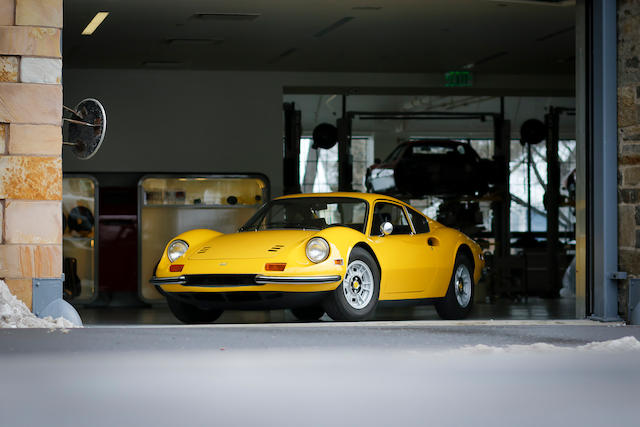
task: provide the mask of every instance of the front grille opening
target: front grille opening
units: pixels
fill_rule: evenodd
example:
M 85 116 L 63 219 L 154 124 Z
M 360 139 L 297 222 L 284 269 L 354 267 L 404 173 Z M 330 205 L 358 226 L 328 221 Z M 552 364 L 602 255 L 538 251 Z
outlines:
M 255 285 L 255 275 L 247 274 L 221 274 L 217 275 L 190 275 L 186 276 L 186 285 L 201 286 L 223 286 L 246 285 Z

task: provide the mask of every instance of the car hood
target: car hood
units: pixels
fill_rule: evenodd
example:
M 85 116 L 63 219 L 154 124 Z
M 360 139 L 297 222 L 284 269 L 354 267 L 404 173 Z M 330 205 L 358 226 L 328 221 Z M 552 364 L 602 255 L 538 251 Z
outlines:
M 199 247 L 189 258 L 196 260 L 231 259 L 244 259 L 269 258 L 282 255 L 289 252 L 294 248 L 304 243 L 310 238 L 319 232 L 319 230 L 267 230 L 265 231 L 251 231 L 226 234 L 215 237 Z

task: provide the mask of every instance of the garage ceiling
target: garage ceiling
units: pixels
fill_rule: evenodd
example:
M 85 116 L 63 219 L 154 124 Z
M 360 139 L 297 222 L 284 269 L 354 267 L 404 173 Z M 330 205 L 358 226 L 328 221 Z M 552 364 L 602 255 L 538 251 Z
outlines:
M 71 68 L 179 68 L 184 69 L 361 72 L 404 72 L 421 73 L 468 69 L 476 73 L 543 74 L 572 74 L 574 69 L 575 41 L 574 27 L 575 11 L 571 1 L 483 0 L 303 0 L 217 0 L 64 0 L 64 66 Z M 81 31 L 98 11 L 109 11 L 110 15 L 92 36 L 82 36 Z

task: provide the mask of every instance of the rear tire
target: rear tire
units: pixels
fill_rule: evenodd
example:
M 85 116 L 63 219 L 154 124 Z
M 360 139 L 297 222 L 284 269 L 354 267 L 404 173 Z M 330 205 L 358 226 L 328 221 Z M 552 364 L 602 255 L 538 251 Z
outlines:
M 325 309 L 319 306 L 313 306 L 309 307 L 304 307 L 291 309 L 292 314 L 299 320 L 304 321 L 318 321 L 325 313 Z
M 380 273 L 376 263 L 370 253 L 363 249 L 357 247 L 352 250 L 346 272 L 342 282 L 328 297 L 324 304 L 324 309 L 333 320 L 340 321 L 356 321 L 365 320 L 372 315 L 378 302 L 380 287 Z
M 185 303 L 167 295 L 167 300 L 170 310 L 177 319 L 186 324 L 205 324 L 213 322 L 219 318 L 223 312 L 223 310 L 215 309 L 202 309 L 193 305 Z
M 454 320 L 466 318 L 471 311 L 473 304 L 475 284 L 473 278 L 473 264 L 465 254 L 458 253 L 455 263 L 451 279 L 445 297 L 439 300 L 435 305 L 438 315 L 443 319 L 450 320 Z

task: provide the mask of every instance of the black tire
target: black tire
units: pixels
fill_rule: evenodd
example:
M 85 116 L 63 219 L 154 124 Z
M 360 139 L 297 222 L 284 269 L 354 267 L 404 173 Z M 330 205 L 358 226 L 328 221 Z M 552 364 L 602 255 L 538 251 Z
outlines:
M 213 322 L 219 318 L 223 312 L 223 310 L 215 309 L 202 309 L 193 305 L 185 303 L 167 295 L 167 301 L 171 311 L 177 319 L 186 324 L 204 324 Z
M 304 321 L 316 321 L 320 319 L 325 313 L 324 308 L 319 306 L 313 306 L 307 307 L 295 308 L 291 309 L 292 314 L 299 320 Z
M 354 248 L 351 253 L 344 280 L 327 298 L 324 304 L 324 308 L 326 312 L 333 320 L 340 321 L 358 321 L 365 320 L 372 315 L 378 302 L 380 287 L 380 272 L 374 259 L 366 250 L 359 248 Z M 350 277 L 349 268 L 356 268 L 362 270 L 364 265 L 368 270 L 363 270 L 366 277 L 370 272 L 371 278 L 365 277 L 365 281 L 371 280 L 372 288 L 369 292 L 371 293 L 370 298 L 366 304 L 360 308 L 354 308 L 353 303 L 358 303 L 353 298 L 351 292 L 362 292 L 366 286 L 359 287 L 358 276 Z M 361 294 L 367 299 L 370 297 L 365 294 Z M 354 285 L 358 287 L 359 291 L 353 288 Z M 347 300 L 351 298 L 352 304 Z M 348 279 L 352 283 L 346 283 Z
M 465 254 L 458 253 L 454 266 L 448 289 L 445 297 L 436 302 L 435 307 L 439 316 L 443 319 L 449 320 L 453 320 L 466 318 L 471 311 L 473 306 L 475 287 L 473 276 L 473 264 Z M 469 280 L 470 287 L 467 291 L 463 290 L 468 286 L 463 282 L 462 284 L 456 280 L 456 274 L 461 268 L 463 277 L 459 276 L 458 278 L 464 280 L 464 277 Z M 464 276 L 467 272 L 468 276 Z

